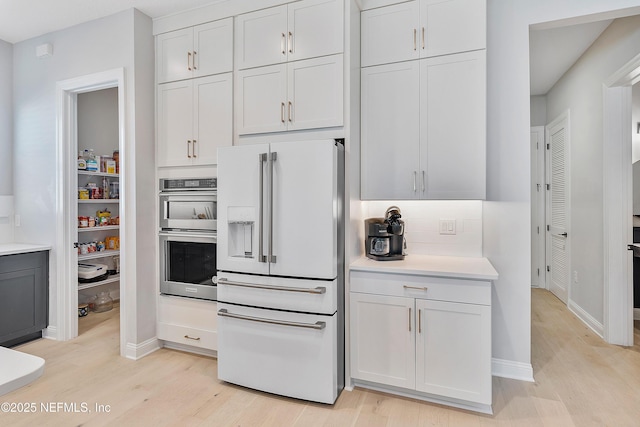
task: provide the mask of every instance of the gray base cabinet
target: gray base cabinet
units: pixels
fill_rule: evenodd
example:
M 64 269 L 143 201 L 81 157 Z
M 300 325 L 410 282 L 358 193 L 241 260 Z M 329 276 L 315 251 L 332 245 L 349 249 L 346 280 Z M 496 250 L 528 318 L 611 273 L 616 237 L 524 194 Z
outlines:
M 48 326 L 48 250 L 30 253 L 0 256 L 0 345 L 9 347 L 41 336 L 42 330 Z

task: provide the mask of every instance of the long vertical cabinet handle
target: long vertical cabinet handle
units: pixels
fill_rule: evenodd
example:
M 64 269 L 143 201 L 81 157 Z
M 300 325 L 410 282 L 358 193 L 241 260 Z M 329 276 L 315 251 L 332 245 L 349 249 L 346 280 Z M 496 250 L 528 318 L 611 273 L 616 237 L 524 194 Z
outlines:
M 283 102 L 281 102 L 281 122 L 284 123 L 285 123 L 285 103 Z
M 409 308 L 408 313 L 408 331 L 411 332 L 411 326 L 412 314 L 412 310 L 413 309 Z
M 274 163 L 277 159 L 277 152 L 271 152 L 270 156 L 269 179 L 269 207 L 270 211 L 269 220 L 269 263 L 276 263 L 276 257 L 273 252 L 273 210 L 274 212 L 273 205 L 274 183 Z
M 260 171 L 259 176 L 259 219 L 258 242 L 258 262 L 265 263 L 267 262 L 266 256 L 264 255 L 263 248 L 263 227 L 264 217 L 263 213 L 264 209 L 264 181 L 263 177 L 264 173 L 264 164 L 267 159 L 267 153 L 259 153 L 259 167 Z
M 292 103 L 290 100 L 288 103 L 288 121 L 291 122 L 292 122 L 292 109 L 293 111 Z
M 417 171 L 414 171 L 413 174 L 413 191 L 416 192 L 417 190 L 416 182 L 417 178 Z
M 418 312 L 418 331 L 420 335 L 421 333 L 421 311 L 423 311 L 419 309 Z
M 292 32 L 288 32 L 288 51 L 289 53 L 293 53 L 293 37 Z
M 197 69 L 196 64 L 196 56 L 197 52 L 195 51 L 193 51 L 192 62 L 192 67 L 195 71 Z
M 191 63 L 191 57 L 192 53 L 189 51 L 187 55 L 187 67 L 190 72 L 192 70 Z
M 284 55 L 286 55 L 286 37 L 285 33 L 281 33 L 281 53 Z
M 194 139 L 193 141 L 192 150 L 192 154 L 193 158 L 195 158 L 197 157 L 196 152 L 196 146 L 197 140 Z
M 191 145 L 191 140 L 187 140 L 187 156 L 188 158 L 192 158 L 191 154 L 191 150 L 190 143 Z
M 417 49 L 417 29 L 414 29 L 413 32 L 413 50 L 416 51 Z
M 426 183 L 425 172 L 423 169 L 422 174 L 422 192 L 424 193 L 426 190 Z
M 423 51 L 425 48 L 425 27 L 422 27 L 421 30 L 421 45 Z

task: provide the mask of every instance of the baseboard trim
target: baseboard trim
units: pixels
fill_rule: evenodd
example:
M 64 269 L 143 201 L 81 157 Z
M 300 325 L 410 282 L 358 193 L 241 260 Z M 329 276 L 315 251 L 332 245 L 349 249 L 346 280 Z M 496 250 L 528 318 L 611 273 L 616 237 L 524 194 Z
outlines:
M 169 349 L 181 351 L 188 352 L 205 356 L 213 357 L 217 359 L 217 351 L 213 350 L 205 349 L 174 342 L 161 340 L 159 341 L 164 344 L 162 346 Z
M 42 337 L 46 339 L 57 340 L 58 340 L 58 336 L 57 327 L 53 326 L 49 326 L 43 330 L 42 331 Z
M 634 308 L 633 316 L 634 320 L 640 320 L 640 308 Z
M 599 336 L 604 339 L 604 329 L 603 324 L 599 322 L 592 316 L 573 301 L 571 299 L 568 304 L 569 310 L 574 314 L 584 323 Z
M 129 359 L 136 360 L 146 356 L 151 353 L 156 351 L 161 348 L 160 341 L 154 337 L 139 344 L 129 343 L 126 344 L 125 357 Z
M 528 363 L 519 362 L 508 360 L 492 358 L 492 375 L 499 377 L 513 379 L 530 382 L 534 382 L 532 365 Z

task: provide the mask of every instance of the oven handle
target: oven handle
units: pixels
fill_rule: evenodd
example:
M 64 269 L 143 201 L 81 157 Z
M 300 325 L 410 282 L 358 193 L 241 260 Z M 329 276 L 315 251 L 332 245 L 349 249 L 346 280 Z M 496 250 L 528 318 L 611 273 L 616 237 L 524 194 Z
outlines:
M 195 196 L 197 198 L 194 200 L 199 201 L 198 197 L 205 196 L 217 196 L 217 190 L 209 190 L 205 191 L 201 190 L 192 190 L 190 191 L 162 191 L 159 193 L 160 197 L 183 196 L 191 196 L 191 197 Z
M 326 327 L 326 322 L 319 321 L 313 324 L 296 322 L 283 321 L 250 316 L 241 315 L 230 313 L 225 309 L 221 309 L 217 312 L 219 316 L 264 323 L 286 326 L 291 326 L 295 327 L 312 329 L 321 330 Z
M 167 231 L 161 231 L 158 233 L 159 237 L 169 237 L 188 238 L 192 241 L 196 243 L 204 242 L 209 243 L 217 243 L 217 234 L 215 233 L 195 232 L 195 233 Z
M 225 278 L 218 278 L 218 284 L 241 287 L 253 288 L 271 290 L 294 292 L 308 293 L 315 294 L 323 294 L 327 292 L 325 287 L 308 288 L 286 287 L 257 284 L 251 284 L 247 283 L 230 281 Z

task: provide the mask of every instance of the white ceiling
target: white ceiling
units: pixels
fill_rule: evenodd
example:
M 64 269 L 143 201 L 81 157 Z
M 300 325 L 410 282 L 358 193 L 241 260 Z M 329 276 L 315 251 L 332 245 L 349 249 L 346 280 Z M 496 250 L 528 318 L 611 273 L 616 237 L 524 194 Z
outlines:
M 15 43 L 58 30 L 106 16 L 131 8 L 135 8 L 152 18 L 163 16 L 217 2 L 223 0 L 0 0 L 0 39 L 11 43 Z
M 613 20 L 605 20 L 594 22 L 560 27 L 556 28 L 530 31 L 530 85 L 531 95 L 545 95 L 564 74 L 592 44 L 608 26 Z

